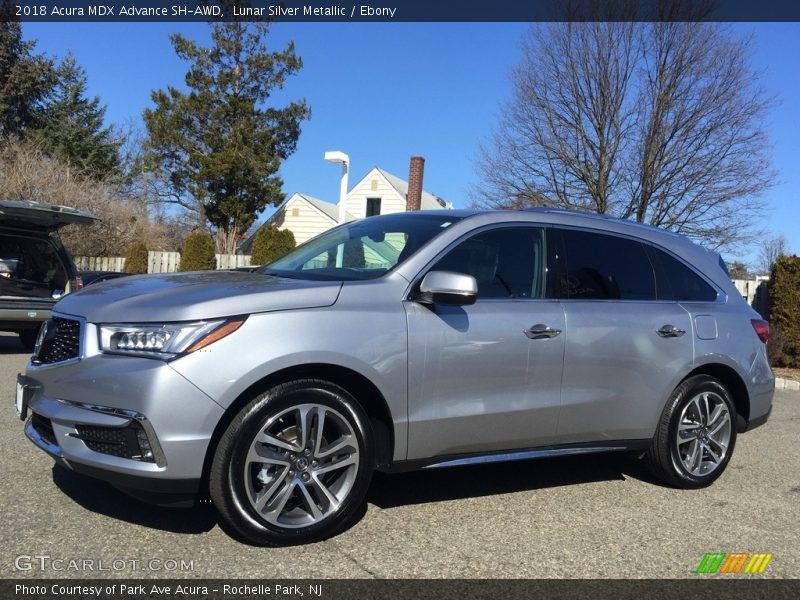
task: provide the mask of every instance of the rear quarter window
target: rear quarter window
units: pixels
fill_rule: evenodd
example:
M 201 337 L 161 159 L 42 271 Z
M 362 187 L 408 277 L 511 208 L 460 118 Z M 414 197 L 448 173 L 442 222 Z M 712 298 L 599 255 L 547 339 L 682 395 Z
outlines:
M 656 272 L 658 298 L 662 300 L 685 301 L 713 301 L 717 299 L 718 295 L 717 291 L 699 275 L 686 265 L 666 252 L 653 247 L 648 247 L 648 252 L 655 268 Z

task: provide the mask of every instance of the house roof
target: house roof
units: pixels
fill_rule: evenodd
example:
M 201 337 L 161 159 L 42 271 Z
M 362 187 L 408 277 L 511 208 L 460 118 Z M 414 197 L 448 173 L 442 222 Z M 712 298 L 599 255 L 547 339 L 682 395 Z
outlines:
M 299 199 L 306 202 L 324 216 L 330 219 L 333 225 L 338 224 L 338 205 L 319 199 L 303 193 L 295 192 L 285 200 L 265 222 L 250 236 L 239 245 L 237 252 L 246 254 L 251 251 L 253 242 L 257 233 L 261 228 L 269 225 L 281 211 L 285 210 L 287 205 L 293 200 Z M 356 219 L 350 213 L 346 213 L 346 217 L 348 221 Z
M 378 167 L 374 169 L 379 172 L 400 195 L 406 200 L 408 191 L 408 182 Z M 425 210 L 433 210 L 437 209 L 448 208 L 448 204 L 442 199 L 430 193 L 423 190 L 421 200 L 421 208 Z
M 338 223 L 338 205 L 316 198 L 304 193 L 295 192 L 285 200 L 265 222 L 259 228 L 269 225 L 281 211 L 285 210 L 288 203 L 295 199 L 301 199 L 314 208 L 324 216 L 330 219 L 334 225 Z M 374 167 L 347 194 L 351 193 L 371 174 L 376 170 L 405 201 L 408 193 L 408 182 L 378 167 Z M 452 208 L 452 206 L 437 196 L 423 190 L 421 200 L 421 210 L 437 210 Z M 257 231 L 239 245 L 238 252 L 246 254 L 250 252 Z M 349 211 L 346 215 L 346 221 L 351 221 L 356 219 Z
M 338 206 L 334 204 L 308 195 L 303 193 L 296 193 L 291 197 L 299 196 L 328 217 L 335 223 L 338 221 Z

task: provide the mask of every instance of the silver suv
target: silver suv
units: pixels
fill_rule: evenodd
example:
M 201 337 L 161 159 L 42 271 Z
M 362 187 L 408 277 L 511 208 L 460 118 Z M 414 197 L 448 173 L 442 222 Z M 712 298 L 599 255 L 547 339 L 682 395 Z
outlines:
M 643 456 L 657 477 L 669 485 L 697 489 L 720 477 L 732 455 L 738 434 L 768 420 L 775 382 L 764 351 L 769 328 L 735 291 L 719 255 L 667 231 L 592 215 L 545 209 L 514 212 L 427 211 L 374 217 L 339 226 L 256 272 L 205 272 L 133 277 L 88 287 L 61 300 L 42 331 L 27 371 L 18 381 L 17 404 L 28 437 L 65 467 L 105 480 L 128 492 L 166 504 L 208 493 L 222 519 L 242 537 L 258 545 L 307 543 L 339 532 L 358 517 L 374 469 L 393 471 L 594 452 L 634 451 Z

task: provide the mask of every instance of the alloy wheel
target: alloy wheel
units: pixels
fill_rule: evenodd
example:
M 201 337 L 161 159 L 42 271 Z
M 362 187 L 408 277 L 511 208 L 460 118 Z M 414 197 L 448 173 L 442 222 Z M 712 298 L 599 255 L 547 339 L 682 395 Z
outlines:
M 726 401 L 715 392 L 705 391 L 694 396 L 685 406 L 681 412 L 675 437 L 678 457 L 684 469 L 693 476 L 704 476 L 714 472 L 725 462 L 732 435 L 732 420 Z
M 269 418 L 250 443 L 244 466 L 244 478 L 249 501 L 256 513 L 270 524 L 285 528 L 299 528 L 314 525 L 336 513 L 352 489 L 357 477 L 359 462 L 358 438 L 348 420 L 336 410 L 321 404 L 307 403 L 293 406 Z

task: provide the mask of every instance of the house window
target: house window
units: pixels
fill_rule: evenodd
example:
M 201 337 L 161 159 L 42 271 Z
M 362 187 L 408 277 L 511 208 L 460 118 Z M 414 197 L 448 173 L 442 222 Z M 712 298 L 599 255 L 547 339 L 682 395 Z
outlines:
M 381 214 L 381 198 L 367 198 L 366 213 L 366 217 L 374 216 Z

